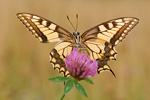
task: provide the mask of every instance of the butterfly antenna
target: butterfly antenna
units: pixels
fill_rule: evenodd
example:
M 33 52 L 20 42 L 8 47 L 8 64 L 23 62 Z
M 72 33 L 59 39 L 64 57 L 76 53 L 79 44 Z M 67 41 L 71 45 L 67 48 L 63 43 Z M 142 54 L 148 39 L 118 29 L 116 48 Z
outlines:
M 67 14 L 67 18 L 70 23 L 74 29 L 76 32 L 76 30 L 69 18 Z
M 78 14 L 76 14 L 77 22 L 76 26 L 76 30 L 77 32 L 78 24 Z

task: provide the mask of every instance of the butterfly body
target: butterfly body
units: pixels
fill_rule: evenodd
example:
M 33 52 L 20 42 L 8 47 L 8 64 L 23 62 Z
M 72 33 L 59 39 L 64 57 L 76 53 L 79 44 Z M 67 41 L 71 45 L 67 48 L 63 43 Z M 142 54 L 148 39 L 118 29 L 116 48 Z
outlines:
M 139 21 L 137 18 L 131 17 L 124 17 L 118 18 L 111 20 L 105 22 L 95 26 L 92 28 L 84 32 L 81 36 L 77 29 L 73 34 L 68 31 L 60 26 L 40 16 L 28 13 L 18 13 L 17 16 L 23 23 L 32 33 L 39 41 L 43 43 L 54 42 L 58 42 L 56 46 L 51 50 L 50 55 L 50 61 L 53 65 L 53 69 L 58 69 L 59 72 L 63 72 L 65 77 L 66 76 L 70 75 L 65 66 L 65 60 L 66 56 L 70 54 L 70 53 L 74 48 L 78 48 L 81 53 L 85 53 L 90 56 L 91 60 L 97 60 L 98 66 L 97 72 L 100 73 L 103 71 L 111 71 L 114 76 L 115 76 L 114 72 L 113 72 L 108 64 L 109 59 L 110 60 L 116 60 L 116 56 L 117 52 L 116 53 L 115 46 L 117 46 L 122 41 Z

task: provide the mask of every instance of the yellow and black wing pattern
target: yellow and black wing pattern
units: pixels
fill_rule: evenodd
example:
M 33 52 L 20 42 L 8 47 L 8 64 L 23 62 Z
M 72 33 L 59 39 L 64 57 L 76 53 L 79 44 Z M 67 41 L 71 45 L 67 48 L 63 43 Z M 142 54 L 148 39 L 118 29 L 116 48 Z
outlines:
M 99 73 L 103 71 L 107 70 L 111 71 L 114 76 L 115 76 L 114 72 L 111 69 L 107 63 L 110 60 L 116 60 L 116 56 L 117 52 L 116 52 L 114 47 L 118 45 L 128 34 L 139 21 L 137 18 L 131 17 L 121 17 L 123 18 L 119 18 L 108 21 L 98 25 L 88 30 L 81 35 L 82 41 L 82 42 L 88 50 L 90 53 L 91 59 L 97 59 L 98 65 L 99 66 L 97 72 L 98 70 L 98 74 Z
M 69 73 L 66 68 L 65 65 L 64 61 L 66 56 L 70 51 L 71 53 L 73 41 L 73 35 L 69 32 L 60 26 L 44 18 L 34 14 L 26 13 L 18 13 L 17 16 L 22 23 L 26 26 L 39 41 L 43 43 L 54 42 L 59 42 L 50 53 L 50 63 L 52 63 L 54 69 L 58 69 L 59 72 L 63 72 L 65 77 L 66 76 L 70 74 Z
M 59 26 L 53 22 L 50 21 L 44 18 L 37 15 L 32 14 L 28 13 L 18 13 L 17 16 L 22 23 L 23 21 L 23 23 L 32 33 L 39 41 L 43 43 L 52 42 L 57 42 L 63 40 L 67 38 L 71 38 L 71 40 L 73 36 L 72 35 L 72 34 L 63 28 Z
M 80 37 L 81 40 L 80 45 L 86 49 L 88 53 L 92 60 L 96 59 L 98 63 L 98 68 L 97 70 L 99 74 L 103 71 L 111 71 L 114 76 L 115 76 L 114 72 L 112 70 L 108 64 L 107 64 L 109 60 L 116 60 L 116 56 L 117 52 L 116 52 L 114 47 L 118 45 L 128 34 L 132 29 L 139 21 L 137 18 L 131 17 L 121 17 L 123 18 L 119 18 L 108 21 L 98 25 L 84 32 Z M 70 54 L 74 47 L 75 41 L 75 37 L 70 32 L 58 25 L 44 18 L 34 14 L 26 13 L 18 13 L 17 16 L 23 23 L 32 33 L 39 41 L 43 43 L 54 42 L 58 42 L 56 46 L 51 50 L 50 55 L 50 63 L 52 63 L 54 69 L 58 69 L 59 72 L 63 72 L 65 77 L 69 75 L 69 73 L 66 68 L 65 64 L 65 60 L 66 56 Z

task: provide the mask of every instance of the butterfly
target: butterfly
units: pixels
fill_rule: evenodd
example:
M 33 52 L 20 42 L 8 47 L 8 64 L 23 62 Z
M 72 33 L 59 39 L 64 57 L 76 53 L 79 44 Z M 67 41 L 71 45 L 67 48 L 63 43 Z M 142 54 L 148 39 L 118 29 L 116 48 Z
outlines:
M 116 53 L 115 46 L 116 46 L 125 39 L 125 38 L 132 29 L 138 24 L 139 20 L 138 18 L 132 17 L 123 17 L 110 20 L 95 26 L 90 29 L 86 31 L 81 35 L 80 34 L 77 30 L 77 26 L 73 34 L 68 31 L 62 27 L 58 25 L 53 22 L 46 19 L 37 15 L 28 13 L 18 13 L 17 16 L 22 23 L 26 26 L 39 41 L 43 43 L 54 42 L 58 42 L 55 47 L 51 50 L 50 55 L 50 62 L 53 66 L 54 69 L 58 69 L 58 71 L 63 73 L 66 78 L 69 74 L 65 66 L 65 59 L 68 54 L 75 48 L 78 48 L 80 52 L 85 52 L 89 55 L 92 60 L 96 60 L 98 64 L 98 67 L 97 72 L 100 73 L 104 71 L 109 71 L 115 76 L 114 72 L 112 70 L 108 64 L 108 61 L 112 60 L 116 60 L 116 56 L 117 52 Z M 69 17 L 67 17 L 69 21 Z

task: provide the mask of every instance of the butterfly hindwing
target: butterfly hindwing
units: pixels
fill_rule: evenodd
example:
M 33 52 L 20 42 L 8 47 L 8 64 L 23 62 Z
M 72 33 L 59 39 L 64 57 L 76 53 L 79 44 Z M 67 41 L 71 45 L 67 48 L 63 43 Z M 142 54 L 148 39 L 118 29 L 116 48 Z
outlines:
M 88 51 L 90 56 L 90 58 L 94 60 L 95 59 L 97 60 L 98 66 L 97 72 L 100 73 L 104 71 L 108 71 L 107 70 L 111 72 L 112 72 L 113 75 L 115 76 L 114 72 L 112 71 L 109 65 L 108 66 L 108 62 L 111 58 L 111 60 L 116 60 L 116 59 L 115 55 L 117 54 L 113 47 L 110 43 L 106 42 L 107 43 L 101 44 L 103 43 L 101 40 L 101 43 L 96 43 L 94 44 L 91 42 L 84 43 L 84 44 Z
M 44 18 L 37 15 L 26 13 L 18 13 L 17 16 L 23 23 L 32 33 L 39 41 L 44 43 L 51 42 L 57 42 L 63 40 L 67 38 L 72 38 L 73 36 L 72 34 L 63 28 L 56 24 Z
M 63 73 L 65 77 L 69 75 L 69 73 L 66 68 L 65 63 L 65 59 L 68 54 L 69 56 L 69 53 L 73 50 L 72 41 L 71 39 L 68 39 L 64 40 L 58 43 L 50 53 L 50 63 L 52 63 L 54 69 L 58 69 L 58 71 Z

